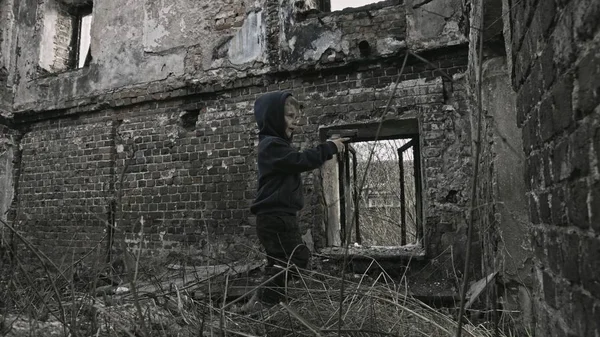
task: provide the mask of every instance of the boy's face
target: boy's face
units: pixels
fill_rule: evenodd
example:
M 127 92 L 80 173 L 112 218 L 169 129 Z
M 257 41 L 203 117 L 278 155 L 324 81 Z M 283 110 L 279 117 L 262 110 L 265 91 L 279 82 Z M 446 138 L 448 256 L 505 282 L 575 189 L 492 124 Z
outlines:
M 295 130 L 298 126 L 298 121 L 300 117 L 300 112 L 297 105 L 293 105 L 289 104 L 291 105 L 286 105 L 284 113 L 285 127 L 285 133 L 288 138 L 292 138 Z

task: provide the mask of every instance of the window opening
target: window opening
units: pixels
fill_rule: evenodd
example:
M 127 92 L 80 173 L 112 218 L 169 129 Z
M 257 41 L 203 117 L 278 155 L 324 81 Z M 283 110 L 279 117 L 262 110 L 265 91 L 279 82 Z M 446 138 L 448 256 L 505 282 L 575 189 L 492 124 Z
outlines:
M 44 70 L 52 73 L 81 68 L 88 66 L 92 60 L 91 49 L 92 3 L 87 1 L 83 4 L 74 4 L 68 5 L 60 1 L 55 0 L 48 2 L 44 8 L 45 12 L 43 22 L 43 27 L 42 38 L 40 48 L 40 55 L 39 66 Z
M 382 1 L 380 0 L 328 0 L 330 7 L 330 11 L 334 11 L 341 10 L 347 8 L 352 8 L 361 7 L 370 4 L 376 3 Z
M 91 60 L 91 35 L 92 13 L 92 6 L 86 6 L 84 7 L 80 7 L 72 8 L 69 10 L 73 24 L 72 34 L 70 44 L 70 56 L 69 61 L 70 69 L 81 68 L 88 66 Z
M 348 145 L 348 151 L 338 158 L 338 173 L 340 225 L 341 244 L 356 244 L 368 246 L 401 246 L 421 243 L 423 235 L 421 220 L 421 190 L 418 136 L 407 138 L 401 138 L 372 141 L 353 142 Z M 362 191 L 357 190 L 366 170 L 367 174 Z M 370 164 L 368 164 L 371 150 L 373 153 Z
M 91 13 L 78 17 L 78 37 L 77 39 L 79 42 L 77 57 L 77 62 L 78 68 L 88 66 L 91 59 L 90 47 L 91 41 L 91 31 L 92 15 Z

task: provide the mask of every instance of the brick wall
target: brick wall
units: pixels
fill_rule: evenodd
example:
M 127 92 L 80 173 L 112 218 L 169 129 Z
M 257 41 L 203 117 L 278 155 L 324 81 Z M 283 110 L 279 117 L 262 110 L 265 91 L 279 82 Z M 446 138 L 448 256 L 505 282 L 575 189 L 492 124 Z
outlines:
M 97 244 L 103 236 L 108 218 L 110 200 L 113 195 L 114 163 L 114 140 L 111 136 L 114 125 L 102 115 L 87 117 L 80 119 L 60 119 L 38 123 L 27 129 L 20 143 L 21 148 L 15 208 L 19 228 L 28 232 L 33 243 L 42 247 L 54 257 L 72 258 L 63 254 L 72 252 L 79 253 L 87 252 Z
M 235 27 L 241 27 L 244 21 L 246 13 L 246 7 L 243 2 L 230 0 L 228 1 L 223 1 L 221 10 L 218 13 L 214 18 L 214 30 L 222 30 L 229 29 Z
M 73 16 L 68 13 L 66 5 L 58 4 L 57 9 L 58 15 L 55 28 L 54 45 L 54 59 L 52 71 L 61 71 L 66 70 L 73 66 L 71 63 L 72 58 L 71 53 L 79 51 L 71 51 L 71 45 L 73 26 L 75 24 Z
M 241 244 L 252 231 L 249 224 L 249 204 L 253 196 L 255 173 L 250 171 L 254 167 L 252 111 L 252 96 L 246 88 L 246 95 L 241 97 L 241 90 L 235 94 L 238 99 L 226 101 L 224 97 L 204 99 L 188 111 L 182 110 L 183 101 L 175 101 L 141 106 L 133 111 L 122 111 L 123 118 L 116 131 L 117 172 L 125 170 L 123 188 L 122 208 L 124 221 L 122 225 L 127 232 L 140 233 L 139 221 L 143 215 L 145 222 L 144 232 L 149 240 L 147 247 L 153 250 L 192 249 L 213 257 L 226 252 L 236 257 L 238 248 L 244 252 L 252 247 L 236 247 L 235 243 Z
M 111 201 L 116 200 L 115 217 L 119 230 L 116 243 L 130 245 L 139 243 L 143 217 L 143 247 L 155 252 L 189 249 L 203 256 L 235 258 L 246 254 L 252 243 L 246 239 L 254 235 L 253 219 L 248 210 L 256 189 L 255 150 L 257 139 L 252 108 L 257 94 L 273 90 L 290 90 L 304 103 L 306 116 L 295 142 L 302 148 L 318 144 L 318 126 L 376 120 L 387 102 L 401 59 L 389 62 L 320 72 L 293 74 L 280 80 L 275 77 L 249 78 L 242 87 L 181 98 L 134 104 L 135 98 L 118 109 L 86 114 L 80 113 L 78 118 L 59 117 L 49 121 L 33 122 L 21 142 L 22 154 L 18 190 L 20 209 L 28 214 L 27 228 L 37 244 L 56 252 L 74 247 L 78 253 L 92 247 L 104 237 L 107 219 L 111 219 Z M 413 113 L 418 117 L 422 129 L 426 208 L 432 251 L 442 250 L 441 237 L 456 231 L 464 213 L 466 180 L 468 176 L 469 123 L 466 114 L 465 94 L 459 77 L 454 84 L 443 80 L 432 67 L 410 57 L 390 117 Z M 312 229 L 318 246 L 323 244 L 322 221 L 323 207 L 320 199 L 318 174 L 305 174 L 306 207 L 300 215 L 303 230 Z M 436 54 L 424 55 L 451 75 L 466 70 L 466 50 L 458 47 Z M 444 198 L 452 189 L 458 196 L 449 201 Z
M 75 21 L 74 16 L 69 13 L 69 6 L 66 4 L 57 0 L 45 0 L 40 2 L 38 6 L 30 9 L 33 13 L 37 9 L 38 30 L 37 32 L 40 36 L 40 49 L 36 56 L 37 65 L 47 72 L 54 73 L 63 72 L 73 67 L 73 54 L 77 51 L 71 50 L 72 37 Z
M 596 1 L 538 1 L 534 2 L 515 2 L 510 18 L 512 41 L 513 85 L 517 93 L 518 124 L 523 127 L 523 146 L 526 157 L 525 181 L 528 189 L 531 229 L 535 251 L 537 276 L 536 306 L 539 336 L 597 336 L 600 332 L 600 230 L 600 178 L 598 171 L 600 141 L 599 85 L 600 67 L 598 30 L 600 19 L 600 3 Z
M 451 104 L 442 105 L 423 116 L 422 126 L 422 167 L 424 178 L 424 196 L 426 204 L 425 223 L 425 241 L 427 252 L 432 258 L 444 253 L 451 254 L 456 268 L 463 269 L 466 240 L 465 211 L 469 202 L 469 180 L 472 173 L 471 160 L 471 125 L 468 106 L 466 85 L 465 78 L 454 80 L 450 87 L 445 89 L 446 102 Z

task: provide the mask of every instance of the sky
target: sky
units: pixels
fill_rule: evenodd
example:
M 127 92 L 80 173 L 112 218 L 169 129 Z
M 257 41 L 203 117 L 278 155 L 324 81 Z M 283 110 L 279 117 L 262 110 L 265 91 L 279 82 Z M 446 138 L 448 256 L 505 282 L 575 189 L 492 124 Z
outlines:
M 91 36 L 90 37 L 92 18 L 92 14 L 82 17 L 81 34 L 80 40 L 79 61 L 79 68 L 84 66 L 85 61 L 90 44 Z
M 358 7 L 363 6 L 367 4 L 375 3 L 380 1 L 382 0 L 331 0 L 331 10 L 334 11 L 349 7 Z
M 377 161 L 394 160 L 398 160 L 398 154 L 397 149 L 403 145 L 410 141 L 410 139 L 396 139 L 392 140 L 371 141 L 352 143 L 352 146 L 357 150 L 357 161 L 367 161 L 369 157 L 372 148 L 375 146 L 374 154 L 372 160 Z M 412 161 L 413 159 L 412 147 L 405 152 L 404 161 Z

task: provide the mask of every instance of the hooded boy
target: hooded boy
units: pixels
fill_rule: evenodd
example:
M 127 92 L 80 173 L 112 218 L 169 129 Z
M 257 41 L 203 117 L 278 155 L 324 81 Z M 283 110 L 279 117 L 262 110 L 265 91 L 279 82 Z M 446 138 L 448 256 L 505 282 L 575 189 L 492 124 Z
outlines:
M 343 151 L 346 138 L 331 140 L 310 149 L 299 151 L 290 145 L 297 126 L 300 113 L 298 101 L 288 92 L 277 91 L 262 95 L 255 101 L 254 112 L 259 131 L 258 160 L 258 187 L 257 196 L 250 208 L 251 212 L 256 215 L 256 227 L 257 235 L 267 254 L 267 277 L 274 275 L 290 262 L 301 268 L 307 268 L 311 252 L 302 242 L 296 219 L 296 213 L 304 207 L 301 173 L 318 168 L 339 152 Z M 264 286 L 253 297 L 240 311 L 252 310 L 256 306 L 277 304 L 282 298 L 283 287 L 285 282 L 285 272 Z

